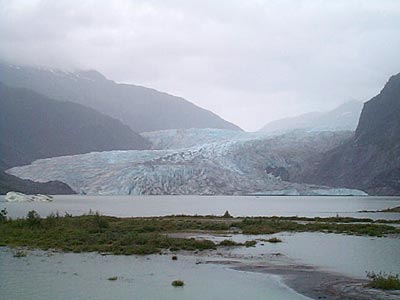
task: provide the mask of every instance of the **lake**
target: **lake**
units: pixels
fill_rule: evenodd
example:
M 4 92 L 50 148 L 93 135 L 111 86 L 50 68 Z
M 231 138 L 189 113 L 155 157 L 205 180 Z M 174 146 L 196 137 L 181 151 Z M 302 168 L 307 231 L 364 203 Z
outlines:
M 235 299 L 240 300 L 245 299 L 306 300 L 309 299 L 287 288 L 280 280 L 279 276 L 235 271 L 221 265 L 209 264 L 196 264 L 196 257 L 179 255 L 179 260 L 173 262 L 170 256 L 151 255 L 142 257 L 130 256 L 103 256 L 96 254 L 63 254 L 57 253 L 48 257 L 45 252 L 37 251 L 24 258 L 14 258 L 9 249 L 0 247 L 0 283 L 1 299 L 6 300 L 57 300 L 74 299 L 87 300 L 91 299 L 102 300 L 116 299 L 121 300 L 140 300 L 144 299 L 167 300 L 191 299 L 196 300 L 212 299 L 216 300 Z M 175 288 L 171 286 L 171 281 L 181 279 L 185 281 L 185 287 Z M 118 280 L 109 282 L 108 278 L 118 275 Z
M 363 210 L 379 210 L 391 207 L 400 206 L 400 197 L 354 197 L 316 196 L 104 196 L 60 195 L 54 197 L 54 201 L 49 203 L 39 202 L 12 203 L 4 202 L 4 196 L 0 196 L 0 208 L 6 207 L 11 217 L 24 217 L 28 211 L 33 209 L 43 216 L 57 211 L 61 214 L 67 212 L 73 215 L 80 215 L 91 211 L 98 211 L 102 214 L 121 217 L 160 216 L 177 214 L 198 215 L 221 215 L 227 210 L 234 216 L 300 216 L 319 217 L 337 216 L 366 217 L 374 219 L 400 219 L 400 213 L 357 213 Z
M 179 255 L 178 261 L 172 261 L 170 255 L 130 256 L 104 256 L 97 254 L 48 253 L 40 251 L 28 252 L 27 257 L 15 258 L 11 249 L 0 246 L 0 288 L 3 300 L 54 299 L 156 299 L 247 299 L 296 300 L 309 299 L 287 287 L 280 277 L 276 275 L 237 271 L 221 264 L 198 264 L 196 262 L 211 258 L 204 255 Z M 30 210 L 34 209 L 44 216 L 56 211 L 78 215 L 97 210 L 103 214 L 123 217 L 136 216 L 160 216 L 177 214 L 222 215 L 227 209 L 233 216 L 318 216 L 322 217 L 335 216 L 369 217 L 375 219 L 400 219 L 400 213 L 357 213 L 362 210 L 378 210 L 390 207 L 400 206 L 400 197 L 349 197 L 223 196 L 91 196 L 72 195 L 68 196 L 56 196 L 52 203 L 35 202 L 15 203 L 4 202 L 4 196 L 0 198 L 0 209 L 6 207 L 11 217 L 23 217 Z M 365 237 L 318 233 L 282 233 L 273 235 L 282 239 L 282 243 L 272 244 L 259 241 L 254 248 L 232 248 L 227 255 L 234 259 L 244 259 L 250 262 L 263 262 L 299 265 L 310 265 L 322 270 L 350 276 L 356 278 L 365 278 L 365 271 L 400 273 L 400 237 Z M 206 237 L 216 240 L 229 238 L 242 241 L 272 236 L 257 236 L 234 235 Z M 176 279 L 182 279 L 186 282 L 184 288 L 173 288 L 170 283 Z M 108 277 L 118 276 L 118 280 L 109 282 Z

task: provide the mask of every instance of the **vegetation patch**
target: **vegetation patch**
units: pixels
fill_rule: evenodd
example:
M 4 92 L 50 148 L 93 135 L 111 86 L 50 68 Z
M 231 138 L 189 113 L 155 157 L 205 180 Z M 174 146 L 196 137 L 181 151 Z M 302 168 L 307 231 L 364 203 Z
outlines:
M 55 249 L 67 252 L 94 252 L 125 255 L 137 254 L 142 255 L 157 253 L 163 250 L 177 251 L 181 250 L 192 251 L 198 251 L 215 249 L 219 246 L 243 246 L 250 247 L 256 245 L 256 241 L 248 241 L 240 244 L 230 240 L 224 240 L 217 245 L 212 241 L 205 239 L 186 238 L 174 237 L 173 233 L 208 233 L 231 234 L 235 233 L 254 234 L 272 234 L 280 232 L 315 232 L 338 233 L 374 236 L 381 236 L 389 234 L 400 234 L 400 229 L 388 224 L 380 224 L 361 222 L 357 218 L 351 223 L 351 218 L 339 219 L 336 223 L 333 218 L 262 217 L 234 218 L 225 218 L 217 216 L 180 216 L 129 218 L 120 218 L 105 216 L 91 212 L 87 215 L 75 217 L 68 215 L 51 214 L 46 218 L 42 218 L 34 211 L 30 211 L 25 219 L 13 219 L 5 217 L 6 213 L 2 211 L 4 218 L 0 220 L 0 245 L 7 245 L 13 247 L 24 247 L 37 248 L 45 250 Z M 273 238 L 268 242 L 279 242 Z
M 377 273 L 371 272 L 367 274 L 367 276 L 370 280 L 370 281 L 367 286 L 378 289 L 387 290 L 400 290 L 400 283 L 399 274 L 394 275 L 390 274 L 382 273 Z
M 8 213 L 5 207 L 4 209 L 0 210 L 0 223 L 5 223 L 7 220 L 7 215 Z
M 298 221 L 265 217 L 244 218 L 242 221 L 235 224 L 235 226 L 241 229 L 244 234 L 273 234 L 281 232 L 315 232 L 336 233 L 340 233 L 353 235 L 380 236 L 388 234 L 399 234 L 400 230 L 392 226 L 385 224 L 365 223 L 353 222 L 355 223 L 345 222 L 346 223 L 329 221 L 324 219 L 316 218 L 308 220 L 305 222 L 298 222 Z
M 364 213 L 377 213 L 381 212 L 388 213 L 400 213 L 400 206 L 396 206 L 398 207 L 389 208 L 381 210 L 363 210 L 357 212 Z
M 224 213 L 223 218 L 233 218 L 233 217 L 229 212 L 228 210 Z
M 183 287 L 184 285 L 184 281 L 180 280 L 176 280 L 172 281 L 171 285 L 175 287 Z
M 274 237 L 266 240 L 266 241 L 270 243 L 278 243 L 282 242 L 282 240 L 278 238 Z
M 226 239 L 222 241 L 219 244 L 219 246 L 224 246 L 229 247 L 243 245 L 232 240 L 228 240 Z
M 400 206 L 395 207 L 382 210 L 380 211 L 383 212 L 387 212 L 400 213 Z
M 251 241 L 247 241 L 243 244 L 247 247 L 255 247 L 257 243 L 257 241 L 253 240 L 249 240 Z
M 114 277 L 109 277 L 108 280 L 111 281 L 115 281 L 119 278 L 116 276 L 112 276 Z

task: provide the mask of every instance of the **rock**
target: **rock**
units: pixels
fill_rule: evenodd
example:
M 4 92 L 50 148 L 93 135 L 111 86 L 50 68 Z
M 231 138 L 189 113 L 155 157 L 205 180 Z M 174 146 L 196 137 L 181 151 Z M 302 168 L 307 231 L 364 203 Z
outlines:
M 302 169 L 297 177 L 296 181 L 333 187 L 344 187 L 364 190 L 373 195 L 400 195 L 400 78 L 400 73 L 391 77 L 380 93 L 365 104 L 361 114 L 358 126 L 353 137 L 343 144 L 328 151 L 313 162 L 308 164 L 309 168 Z

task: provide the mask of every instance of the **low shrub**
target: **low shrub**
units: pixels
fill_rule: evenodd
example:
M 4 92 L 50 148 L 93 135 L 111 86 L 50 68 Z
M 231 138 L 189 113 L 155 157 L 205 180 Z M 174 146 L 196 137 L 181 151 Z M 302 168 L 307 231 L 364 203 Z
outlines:
M 115 281 L 119 278 L 116 276 L 112 276 L 114 277 L 109 277 L 108 280 L 111 281 Z
M 172 281 L 171 285 L 175 287 L 183 287 L 184 285 L 184 281 L 180 280 L 176 280 Z
M 7 212 L 6 208 L 5 208 L 1 210 L 0 213 L 0 223 L 5 223 L 7 220 L 7 216 L 8 212 Z
M 247 247 L 255 247 L 255 246 L 257 243 L 257 241 L 253 240 L 249 240 L 251 241 L 247 241 L 243 244 Z
M 30 227 L 39 226 L 41 224 L 41 220 L 40 215 L 34 210 L 32 210 L 28 212 L 27 217 L 27 222 Z
M 234 241 L 225 239 L 226 240 L 221 241 L 219 244 L 219 246 L 236 246 L 239 244 Z
M 282 240 L 278 238 L 274 237 L 266 240 L 266 241 L 270 243 L 278 243 L 282 242 Z
M 378 289 L 387 290 L 400 290 L 400 281 L 399 274 L 393 275 L 380 272 L 381 273 L 368 272 L 367 276 L 370 280 L 370 281 L 367 286 Z

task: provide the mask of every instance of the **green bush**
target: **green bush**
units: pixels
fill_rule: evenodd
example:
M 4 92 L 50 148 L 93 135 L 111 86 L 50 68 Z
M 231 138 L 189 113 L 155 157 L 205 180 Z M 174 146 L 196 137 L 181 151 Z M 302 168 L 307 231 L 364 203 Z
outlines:
M 249 240 L 251 241 L 247 241 L 243 244 L 247 247 L 255 247 L 257 243 L 257 241 L 253 240 Z
M 32 210 L 28 212 L 27 216 L 27 220 L 28 226 L 32 227 L 37 226 L 39 226 L 41 224 L 41 220 L 40 215 L 34 210 Z
M 180 287 L 184 286 L 184 281 L 180 280 L 176 280 L 172 281 L 171 285 L 175 287 Z
M 116 276 L 112 276 L 114 277 L 109 277 L 108 280 L 111 281 L 115 281 L 119 278 Z
M 98 211 L 95 211 L 97 212 L 93 215 L 93 219 L 95 226 L 101 229 L 107 228 L 109 227 L 109 223 L 108 223 L 107 219 L 100 215 Z
M 231 214 L 230 214 L 228 210 L 224 213 L 223 218 L 233 218 Z
M 226 240 L 221 241 L 219 244 L 219 246 L 236 246 L 239 244 L 234 241 L 225 239 Z
M 7 216 L 8 212 L 7 212 L 6 208 L 5 208 L 1 210 L 0 213 L 0 223 L 5 223 L 7 220 Z
M 373 288 L 385 290 L 399 290 L 400 288 L 400 283 L 399 274 L 393 275 L 380 272 L 381 273 L 368 272 L 367 277 L 371 280 L 368 284 L 368 286 Z

